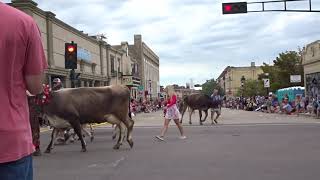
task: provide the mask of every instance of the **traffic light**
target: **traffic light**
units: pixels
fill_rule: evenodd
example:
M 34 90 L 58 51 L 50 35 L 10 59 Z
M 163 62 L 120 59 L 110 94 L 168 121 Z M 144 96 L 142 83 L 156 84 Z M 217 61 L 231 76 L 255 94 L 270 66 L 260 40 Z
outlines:
M 65 69 L 77 69 L 77 44 L 75 44 L 72 40 L 72 43 L 65 43 Z
M 223 14 L 234 14 L 243 13 L 247 13 L 247 2 L 236 2 L 232 3 L 222 3 L 222 6 Z

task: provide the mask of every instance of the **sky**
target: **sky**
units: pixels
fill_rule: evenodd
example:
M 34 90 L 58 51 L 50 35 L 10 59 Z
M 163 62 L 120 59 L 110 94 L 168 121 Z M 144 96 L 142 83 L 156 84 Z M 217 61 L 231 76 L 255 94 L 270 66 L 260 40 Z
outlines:
M 184 85 L 192 79 L 194 83 L 204 83 L 207 79 L 217 78 L 226 66 L 250 66 L 251 61 L 261 66 L 263 62 L 272 63 L 279 53 L 289 50 L 296 50 L 300 47 L 320 39 L 320 13 L 268 12 L 231 15 L 222 15 L 222 2 L 233 2 L 229 0 L 88 0 L 84 1 L 74 0 L 35 0 L 41 9 L 55 13 L 57 18 L 90 35 L 102 33 L 106 35 L 108 44 L 115 45 L 127 40 L 132 45 L 134 34 L 141 34 L 143 40 L 160 58 L 160 85 L 176 84 Z M 287 9 L 308 9 L 308 1 L 303 2 L 288 2 Z M 265 9 L 283 9 L 283 3 L 274 3 L 265 5 Z M 313 10 L 320 10 L 320 0 L 313 0 Z M 249 5 L 247 10 L 261 10 L 259 5 Z

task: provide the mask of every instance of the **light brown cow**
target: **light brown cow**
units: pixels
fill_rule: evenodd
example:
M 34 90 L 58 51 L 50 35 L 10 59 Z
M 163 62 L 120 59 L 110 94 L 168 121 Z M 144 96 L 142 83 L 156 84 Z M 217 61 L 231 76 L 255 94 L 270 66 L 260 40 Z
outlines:
M 123 123 L 127 129 L 127 140 L 131 148 L 133 146 L 133 142 L 131 134 L 133 128 L 134 122 L 128 115 L 129 107 L 130 91 L 126 86 L 114 85 L 115 86 L 97 87 L 71 88 L 63 89 L 53 92 L 49 103 L 43 107 L 44 116 L 49 122 L 52 127 L 59 129 L 66 128 L 67 126 L 71 126 L 80 139 L 82 147 L 82 151 L 86 152 L 86 145 L 82 136 L 81 127 L 82 124 L 93 123 L 100 123 L 107 122 L 123 127 L 119 124 Z M 117 143 L 113 148 L 118 150 L 122 143 L 122 138 L 124 129 L 120 128 L 120 133 Z M 53 143 L 55 133 L 52 132 L 50 144 L 48 146 L 46 152 L 50 153 Z

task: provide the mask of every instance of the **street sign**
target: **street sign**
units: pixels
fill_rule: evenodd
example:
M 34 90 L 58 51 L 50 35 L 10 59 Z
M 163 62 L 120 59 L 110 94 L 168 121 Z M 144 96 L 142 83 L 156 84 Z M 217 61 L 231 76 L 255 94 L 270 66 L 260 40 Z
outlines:
M 293 83 L 300 83 L 301 81 L 301 75 L 290 75 L 290 82 Z
M 268 79 L 263 79 L 264 83 L 264 87 L 267 88 L 271 87 L 270 86 L 270 80 Z

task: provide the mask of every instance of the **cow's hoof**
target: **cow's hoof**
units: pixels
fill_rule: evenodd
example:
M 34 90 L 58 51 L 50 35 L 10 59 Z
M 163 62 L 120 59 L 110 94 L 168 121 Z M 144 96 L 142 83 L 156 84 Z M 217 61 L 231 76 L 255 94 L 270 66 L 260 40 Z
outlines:
M 116 150 L 120 148 L 120 144 L 117 144 L 112 148 Z
M 86 152 L 88 150 L 86 148 L 82 148 L 81 151 L 82 152 Z
M 45 153 L 50 153 L 52 151 L 50 149 L 46 149 Z
M 192 125 L 192 122 L 189 122 L 190 125 Z
M 130 148 L 134 148 L 133 147 L 134 144 L 132 140 L 128 140 L 128 142 L 130 146 Z

